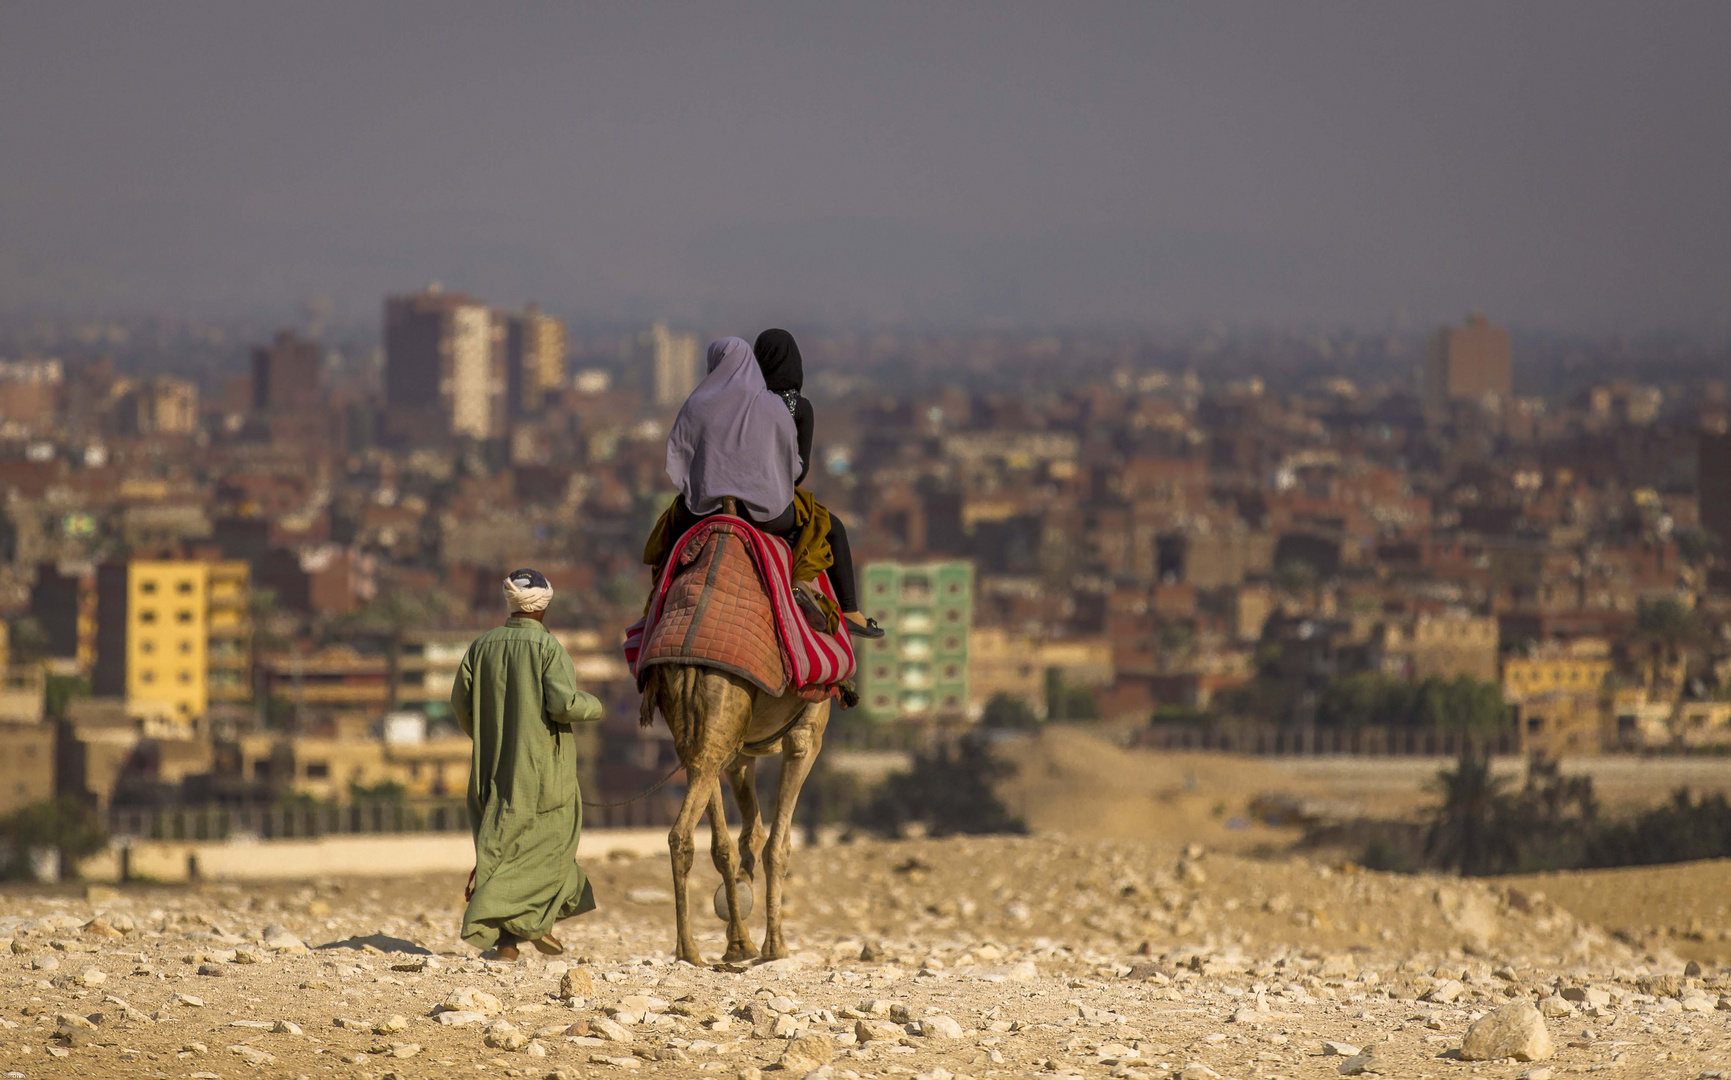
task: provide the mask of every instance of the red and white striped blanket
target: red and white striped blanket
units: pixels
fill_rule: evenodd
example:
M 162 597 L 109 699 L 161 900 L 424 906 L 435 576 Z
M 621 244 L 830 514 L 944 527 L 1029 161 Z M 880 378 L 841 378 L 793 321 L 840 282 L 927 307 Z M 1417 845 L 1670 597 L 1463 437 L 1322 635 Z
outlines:
M 845 620 L 835 636 L 812 629 L 795 602 L 793 591 L 791 546 L 785 539 L 766 534 L 741 518 L 717 515 L 703 519 L 674 544 L 645 616 L 626 630 L 624 655 L 641 689 L 648 671 L 637 666 L 644 645 L 660 620 L 670 585 L 718 527 L 743 538 L 773 616 L 773 623 L 792 690 L 810 698 L 817 691 L 839 692 L 840 686 L 854 677 L 856 663 Z M 817 586 L 833 601 L 835 597 L 826 573 L 818 577 Z

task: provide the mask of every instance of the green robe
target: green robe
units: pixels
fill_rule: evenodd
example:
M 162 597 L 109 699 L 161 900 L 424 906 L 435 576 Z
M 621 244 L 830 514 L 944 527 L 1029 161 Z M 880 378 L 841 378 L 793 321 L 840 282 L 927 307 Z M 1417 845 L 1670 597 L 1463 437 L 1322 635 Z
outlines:
M 575 859 L 582 824 L 572 723 L 601 720 L 602 706 L 595 697 L 577 689 L 574 665 L 565 650 L 538 620 L 513 616 L 501 627 L 488 631 L 471 644 L 460 666 L 451 692 L 451 705 L 462 728 L 473 740 L 468 802 L 476 852 L 475 890 L 464 915 L 462 938 L 480 950 L 494 947 L 503 931 L 528 942 L 546 935 L 556 922 L 595 908 L 591 886 Z

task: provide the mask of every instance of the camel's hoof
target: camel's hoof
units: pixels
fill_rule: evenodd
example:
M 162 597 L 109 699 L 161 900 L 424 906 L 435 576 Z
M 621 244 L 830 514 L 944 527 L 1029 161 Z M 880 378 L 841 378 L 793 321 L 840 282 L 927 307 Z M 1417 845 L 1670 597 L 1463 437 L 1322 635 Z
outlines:
M 700 954 L 694 954 L 689 955 L 681 954 L 677 957 L 678 961 L 686 963 L 696 967 L 703 967 L 705 964 Z
M 726 964 L 737 964 L 745 961 L 754 960 L 759 956 L 759 951 L 748 943 L 741 947 L 730 947 L 724 955 L 722 962 Z
M 741 880 L 738 884 L 737 889 L 740 908 L 739 916 L 742 920 L 751 914 L 754 904 L 754 893 L 750 880 Z M 714 895 L 714 910 L 717 917 L 726 922 L 730 916 L 727 900 L 725 883 L 719 885 Z

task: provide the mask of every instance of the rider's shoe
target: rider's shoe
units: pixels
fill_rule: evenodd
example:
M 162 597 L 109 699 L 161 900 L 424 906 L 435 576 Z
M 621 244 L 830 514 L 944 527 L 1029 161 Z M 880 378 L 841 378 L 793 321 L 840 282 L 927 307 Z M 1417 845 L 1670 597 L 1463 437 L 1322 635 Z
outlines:
M 884 630 L 874 619 L 866 618 L 863 625 L 857 621 L 859 613 L 844 613 L 843 620 L 851 636 L 872 639 L 882 638 L 885 634 Z

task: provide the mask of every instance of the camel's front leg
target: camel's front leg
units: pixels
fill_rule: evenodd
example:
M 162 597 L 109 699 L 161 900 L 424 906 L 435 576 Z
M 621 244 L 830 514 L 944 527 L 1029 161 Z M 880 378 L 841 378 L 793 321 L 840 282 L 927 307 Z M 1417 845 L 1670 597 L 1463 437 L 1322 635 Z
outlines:
M 784 737 L 774 821 L 770 829 L 765 857 L 766 933 L 762 954 L 765 960 L 781 959 L 788 955 L 783 935 L 782 920 L 782 896 L 791 848 L 791 832 L 799 792 L 820 751 L 828 703 L 815 708 L 815 722 L 801 722 Z
M 757 951 L 750 941 L 740 903 L 738 854 L 726 822 L 723 796 L 718 782 L 710 799 L 708 816 L 712 834 L 711 853 L 713 862 L 722 879 L 722 887 L 727 903 L 727 933 L 728 947 L 723 959 L 730 963 L 756 956 Z

